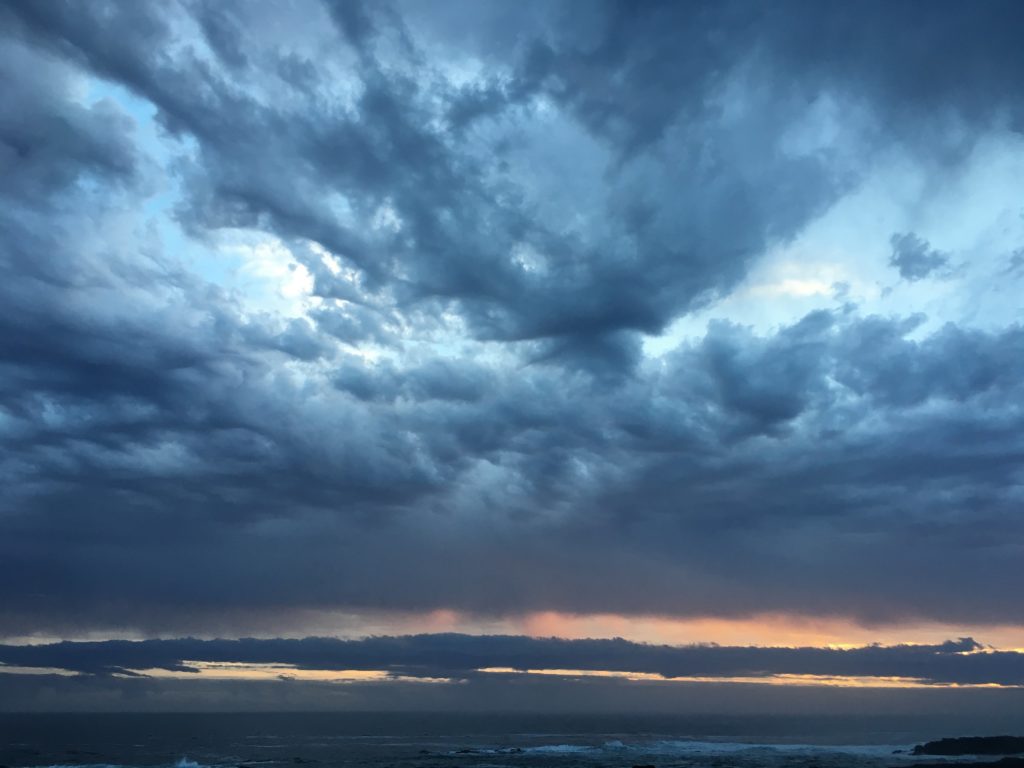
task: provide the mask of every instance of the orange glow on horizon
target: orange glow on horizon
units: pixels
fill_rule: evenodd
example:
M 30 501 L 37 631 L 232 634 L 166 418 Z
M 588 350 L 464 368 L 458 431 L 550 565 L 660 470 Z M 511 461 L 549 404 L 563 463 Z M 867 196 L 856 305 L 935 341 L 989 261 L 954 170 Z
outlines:
M 909 644 L 936 644 L 967 635 L 997 648 L 1009 649 L 1024 646 L 1024 627 L 1009 625 L 962 626 L 931 622 L 867 626 L 846 618 L 830 617 L 821 618 L 784 614 L 765 614 L 738 619 L 708 617 L 682 618 L 651 616 L 627 616 L 612 614 L 577 615 L 554 612 L 528 614 L 520 620 L 523 633 L 534 636 L 553 636 L 575 639 L 599 637 L 622 637 L 626 639 L 657 644 L 680 645 L 699 643 L 713 643 L 729 646 L 763 646 L 853 648 L 876 643 L 886 645 Z
M 927 682 L 916 678 L 889 676 L 852 676 L 779 673 L 761 676 L 702 676 L 666 677 L 657 673 L 616 670 L 563 669 L 559 668 L 520 669 L 509 667 L 477 668 L 476 673 L 567 678 L 611 678 L 637 682 L 669 685 L 680 684 L 743 684 L 752 685 L 857 688 L 904 688 L 927 689 L 953 688 L 976 689 L 1020 689 L 1024 686 L 989 683 L 968 684 Z M 286 664 L 254 664 L 235 662 L 206 662 L 188 661 L 187 665 L 196 671 L 184 671 L 155 668 L 129 670 L 129 674 L 117 674 L 113 676 L 132 679 L 135 674 L 157 679 L 307 682 L 317 682 L 337 684 L 404 682 L 422 684 L 458 684 L 466 681 L 457 678 L 419 677 L 395 675 L 385 670 L 344 670 L 302 669 Z M 22 667 L 0 665 L 0 673 L 77 676 L 81 674 L 62 669 Z
M 966 687 L 949 684 L 937 684 L 927 683 L 915 678 L 903 677 L 859 676 L 839 676 L 804 674 L 777 674 L 761 676 L 736 676 L 726 677 L 704 676 L 666 677 L 659 674 L 601 670 L 537 669 L 519 670 L 511 668 L 496 667 L 477 670 L 484 673 L 537 675 L 567 677 L 608 677 L 639 681 L 657 681 L 667 683 L 730 683 L 772 685 L 807 686 L 909 688 Z M 986 684 L 971 687 L 1007 687 Z
M 424 612 L 373 612 L 301 611 L 289 615 L 290 632 L 283 634 L 274 631 L 244 632 L 247 637 L 295 637 L 318 636 L 354 639 L 375 635 L 398 635 L 449 632 L 478 635 L 500 634 L 577 639 L 621 638 L 635 642 L 674 645 L 714 643 L 718 645 L 851 648 L 874 644 L 935 644 L 969 635 L 984 644 L 1003 650 L 1024 648 L 1024 625 L 1000 624 L 957 624 L 916 619 L 903 622 L 866 625 L 850 618 L 776 613 L 764 613 L 740 618 L 631 615 L 607 613 L 579 614 L 555 611 L 539 611 L 503 616 L 491 616 L 462 612 L 452 609 L 438 609 Z
M 108 639 L 131 640 L 178 638 L 186 634 L 203 639 L 242 637 L 269 638 L 333 637 L 354 639 L 376 635 L 397 635 L 450 632 L 478 635 L 501 634 L 576 639 L 621 637 L 629 641 L 671 645 L 714 644 L 730 646 L 821 647 L 848 649 L 868 645 L 933 644 L 968 636 L 996 649 L 1024 652 L 1024 625 L 994 624 L 966 625 L 917 620 L 900 623 L 865 625 L 848 618 L 769 613 L 740 618 L 656 616 L 652 615 L 584 614 L 544 611 L 499 617 L 484 616 L 447 609 L 424 612 L 351 612 L 295 610 L 278 614 L 278 622 L 259 631 L 243 624 L 232 632 L 200 633 L 173 632 L 152 634 L 120 631 L 106 633 L 92 632 L 82 636 L 32 636 L 0 638 L 0 642 L 19 646 L 78 640 L 99 641 Z M 287 620 L 288 631 L 277 630 L 276 623 Z
M 182 671 L 157 668 L 130 670 L 132 672 L 154 678 L 200 680 L 267 680 L 312 681 L 347 683 L 396 681 L 427 683 L 453 682 L 448 678 L 412 677 L 394 675 L 385 670 L 335 670 L 298 668 L 288 664 L 273 664 L 229 662 L 184 661 L 184 665 L 193 668 L 197 671 Z
M 411 634 L 429 632 L 460 632 L 470 634 L 505 634 L 578 639 L 620 637 L 630 641 L 672 645 L 712 643 L 730 646 L 822 647 L 849 649 L 877 643 L 884 645 L 911 644 L 938 644 L 948 640 L 969 636 L 984 644 L 1003 650 L 1024 649 L 1024 625 L 962 625 L 919 620 L 898 624 L 865 625 L 843 617 L 812 617 L 792 614 L 768 613 L 742 618 L 647 616 L 611 614 L 575 614 L 547 611 L 497 618 L 481 617 L 445 609 L 422 614 L 396 615 L 369 620 L 370 630 L 361 634 L 346 630 L 326 633 L 354 637 L 370 634 Z

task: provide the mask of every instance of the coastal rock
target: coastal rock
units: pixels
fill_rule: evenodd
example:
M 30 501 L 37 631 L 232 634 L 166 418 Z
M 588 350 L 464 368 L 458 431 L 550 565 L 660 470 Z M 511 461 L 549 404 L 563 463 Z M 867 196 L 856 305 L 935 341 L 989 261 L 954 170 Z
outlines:
M 1024 753 L 1024 737 L 1017 737 L 1003 736 L 946 738 L 916 746 L 912 751 L 912 755 L 939 755 L 948 756 L 971 755 L 1011 755 Z
M 945 762 L 931 763 L 918 763 L 914 764 L 913 768 L 1024 768 L 1024 757 L 1004 757 L 998 760 Z

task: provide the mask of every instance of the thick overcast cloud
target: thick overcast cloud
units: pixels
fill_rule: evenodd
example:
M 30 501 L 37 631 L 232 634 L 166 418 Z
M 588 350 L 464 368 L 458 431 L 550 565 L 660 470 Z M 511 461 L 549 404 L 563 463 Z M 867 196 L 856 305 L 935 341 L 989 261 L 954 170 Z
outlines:
M 727 616 L 771 611 L 893 621 L 1024 624 L 1024 413 L 1020 178 L 1024 153 L 1020 3 L 486 3 L 10 2 L 0 7 L 0 305 L 0 632 L 8 636 L 118 629 L 174 631 L 215 615 L 283 616 L 286 609 L 460 611 L 499 616 L 541 610 Z

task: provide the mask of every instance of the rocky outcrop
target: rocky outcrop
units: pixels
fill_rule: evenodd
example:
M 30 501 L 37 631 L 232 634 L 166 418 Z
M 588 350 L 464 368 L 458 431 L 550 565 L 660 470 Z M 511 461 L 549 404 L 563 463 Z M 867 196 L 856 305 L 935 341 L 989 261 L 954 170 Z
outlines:
M 948 756 L 971 755 L 1005 755 L 1024 754 L 1024 737 L 1004 736 L 991 736 L 989 737 L 974 737 L 946 738 L 916 746 L 912 751 L 912 755 L 937 755 Z
M 913 768 L 1024 768 L 1024 757 L 1003 757 L 997 760 L 973 761 L 952 761 L 933 763 L 913 763 Z M 907 768 L 905 764 L 900 768 Z

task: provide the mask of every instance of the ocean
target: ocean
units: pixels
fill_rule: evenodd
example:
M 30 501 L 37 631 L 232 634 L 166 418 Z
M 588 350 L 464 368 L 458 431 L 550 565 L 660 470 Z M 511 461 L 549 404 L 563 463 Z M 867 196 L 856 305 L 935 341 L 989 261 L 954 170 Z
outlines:
M 169 714 L 0 714 L 0 768 L 73 766 L 77 768 L 323 768 L 367 766 L 385 768 L 629 768 L 636 766 L 703 768 L 842 768 L 910 767 L 919 762 L 937 763 L 937 758 L 914 758 L 907 753 L 914 744 L 950 735 L 991 734 L 985 723 L 900 716 L 859 717 L 606 715 L 536 715 L 372 713 L 319 713 Z

